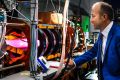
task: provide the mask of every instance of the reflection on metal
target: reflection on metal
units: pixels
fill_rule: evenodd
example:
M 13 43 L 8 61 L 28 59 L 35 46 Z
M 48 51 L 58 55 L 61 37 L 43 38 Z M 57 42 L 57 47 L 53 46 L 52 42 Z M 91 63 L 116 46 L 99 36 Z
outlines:
M 23 23 L 8 23 L 5 25 L 12 26 L 25 26 L 27 24 Z

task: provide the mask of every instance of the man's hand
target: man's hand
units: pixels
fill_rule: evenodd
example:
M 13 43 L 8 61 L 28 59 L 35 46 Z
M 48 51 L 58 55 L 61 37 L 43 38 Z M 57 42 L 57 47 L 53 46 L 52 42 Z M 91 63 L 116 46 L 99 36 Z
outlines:
M 75 66 L 74 62 L 71 58 L 68 63 L 68 66 L 74 68 L 72 67 L 76 67 Z M 65 65 L 68 59 L 65 59 L 64 61 Z

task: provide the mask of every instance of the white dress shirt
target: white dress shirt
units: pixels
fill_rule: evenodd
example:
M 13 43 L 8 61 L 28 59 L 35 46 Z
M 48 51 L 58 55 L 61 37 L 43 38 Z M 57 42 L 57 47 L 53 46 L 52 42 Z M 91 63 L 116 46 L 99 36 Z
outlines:
M 105 49 L 108 36 L 110 30 L 113 25 L 113 21 L 111 21 L 109 25 L 102 31 L 103 37 L 102 50 L 102 63 L 104 59 Z

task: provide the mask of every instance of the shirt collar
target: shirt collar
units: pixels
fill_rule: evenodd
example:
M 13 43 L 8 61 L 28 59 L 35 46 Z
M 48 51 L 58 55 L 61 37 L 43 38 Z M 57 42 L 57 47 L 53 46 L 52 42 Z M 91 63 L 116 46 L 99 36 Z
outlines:
M 107 37 L 110 30 L 113 24 L 113 21 L 111 21 L 107 27 L 102 31 L 103 36 L 106 37 Z

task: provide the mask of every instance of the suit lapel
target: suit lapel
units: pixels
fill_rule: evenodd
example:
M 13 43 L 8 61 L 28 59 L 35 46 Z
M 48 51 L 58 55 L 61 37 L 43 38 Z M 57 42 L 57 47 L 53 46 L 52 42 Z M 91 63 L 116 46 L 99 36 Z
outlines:
M 108 47 L 112 38 L 112 35 L 110 35 L 107 39 L 107 41 L 105 49 L 105 54 L 106 54 Z
M 113 32 L 115 31 L 115 25 L 113 24 L 112 28 L 111 29 L 108 35 L 107 42 L 106 41 L 105 54 L 104 54 L 104 57 L 106 57 L 107 51 L 109 46 L 112 38 L 113 36 Z M 105 58 L 104 58 L 105 59 Z

